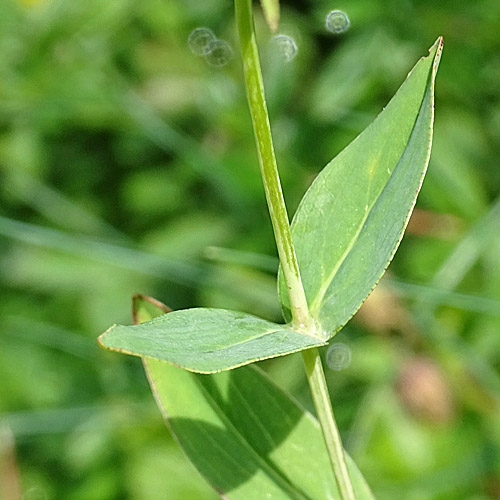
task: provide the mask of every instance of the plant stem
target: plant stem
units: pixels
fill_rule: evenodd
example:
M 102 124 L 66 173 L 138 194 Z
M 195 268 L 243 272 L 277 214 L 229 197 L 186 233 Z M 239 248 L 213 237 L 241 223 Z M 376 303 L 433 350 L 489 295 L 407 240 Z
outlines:
M 314 324 L 311 320 L 292 241 L 288 216 L 282 192 L 272 140 L 271 129 L 265 99 L 262 76 L 253 20 L 252 4 L 251 0 L 235 0 L 235 7 L 248 101 L 250 109 L 257 146 L 260 168 L 267 202 L 275 237 L 281 266 L 289 294 L 293 322 L 297 329 L 303 330 L 310 334 L 315 333 Z
M 356 500 L 354 491 L 347 467 L 343 448 L 339 431 L 335 420 L 320 356 L 317 348 L 302 351 L 302 354 L 311 391 L 316 410 L 317 416 L 321 426 L 325 442 L 338 486 L 343 500 Z
M 289 294 L 293 325 L 297 330 L 309 335 L 317 336 L 316 325 L 310 314 L 293 245 L 289 221 L 281 187 L 272 140 L 271 129 L 265 99 L 263 82 L 253 20 L 252 0 L 235 0 L 235 9 L 248 101 L 255 135 L 262 178 L 282 269 Z M 346 464 L 344 453 L 338 429 L 336 424 L 318 349 L 310 349 L 302 352 L 309 384 L 335 477 L 341 494 L 341 500 L 356 500 Z

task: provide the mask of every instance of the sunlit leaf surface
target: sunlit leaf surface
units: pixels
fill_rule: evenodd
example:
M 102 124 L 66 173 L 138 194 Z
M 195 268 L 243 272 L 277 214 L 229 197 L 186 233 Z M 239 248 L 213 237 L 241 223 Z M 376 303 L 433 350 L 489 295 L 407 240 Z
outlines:
M 146 356 L 165 361 L 189 370 L 202 373 L 210 373 L 232 368 L 260 360 L 287 354 L 312 347 L 324 345 L 322 340 L 295 332 L 286 325 L 278 325 L 248 314 L 220 309 L 194 308 L 166 314 L 140 325 L 130 326 L 114 325 L 98 339 L 104 347 L 133 355 Z
M 349 320 L 369 294 L 389 264 L 401 239 L 418 194 L 429 161 L 432 137 L 434 90 L 434 81 L 442 49 L 440 38 L 431 49 L 429 55 L 419 61 L 393 99 L 371 125 L 367 128 L 320 173 L 305 195 L 293 220 L 292 233 L 304 285 L 311 313 L 321 324 L 323 329 L 331 336 Z M 290 320 L 289 301 L 282 277 L 280 283 L 281 298 L 286 318 Z

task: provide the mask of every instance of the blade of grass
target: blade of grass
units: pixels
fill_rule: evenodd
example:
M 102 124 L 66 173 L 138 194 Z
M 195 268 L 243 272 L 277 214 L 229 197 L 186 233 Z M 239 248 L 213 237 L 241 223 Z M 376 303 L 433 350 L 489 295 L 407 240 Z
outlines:
M 166 259 L 140 250 L 102 241 L 85 236 L 75 235 L 51 228 L 47 228 L 15 220 L 0 216 L 0 235 L 4 236 L 23 243 L 64 252 L 73 255 L 107 263 L 125 269 L 157 277 L 162 277 L 176 283 L 191 286 L 199 284 L 204 278 L 203 266 L 196 266 L 185 261 L 174 259 Z
M 5 190 L 42 214 L 49 221 L 65 229 L 97 236 L 109 236 L 121 241 L 127 241 L 127 236 L 116 229 L 111 225 L 87 209 L 79 205 L 59 191 L 30 175 L 24 170 L 20 172 L 11 172 L 5 183 Z

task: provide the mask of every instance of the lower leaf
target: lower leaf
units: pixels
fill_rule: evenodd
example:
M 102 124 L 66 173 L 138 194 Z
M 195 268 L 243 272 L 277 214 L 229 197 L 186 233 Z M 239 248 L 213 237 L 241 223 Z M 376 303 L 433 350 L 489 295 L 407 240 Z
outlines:
M 200 375 L 188 372 L 154 359 L 144 358 L 143 362 L 156 400 L 170 428 L 191 461 L 206 479 L 224 498 L 232 500 L 260 500 L 269 498 L 275 500 L 327 500 L 340 498 L 318 422 L 289 395 L 278 387 L 256 366 L 248 366 L 213 375 Z M 358 500 L 375 500 L 369 488 L 352 460 L 347 456 L 352 479 Z M 148 310 L 141 305 L 148 298 L 140 297 L 135 300 L 136 321 L 143 321 L 150 318 L 154 310 L 149 306 Z M 166 311 L 158 308 L 157 314 Z
M 115 325 L 99 337 L 100 344 L 108 349 L 139 356 L 146 356 L 171 363 L 188 370 L 201 373 L 212 373 L 237 367 L 260 360 L 288 354 L 312 347 L 325 345 L 322 339 L 298 333 L 292 330 L 286 325 L 279 325 L 248 314 L 220 309 L 194 308 L 165 314 L 143 324 L 131 326 Z

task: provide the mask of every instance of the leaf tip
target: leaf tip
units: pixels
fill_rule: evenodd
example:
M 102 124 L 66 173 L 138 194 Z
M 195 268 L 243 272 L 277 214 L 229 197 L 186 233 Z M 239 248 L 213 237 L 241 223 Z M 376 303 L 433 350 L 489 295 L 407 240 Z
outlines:
M 271 32 L 276 33 L 278 32 L 279 26 L 279 17 L 277 18 L 268 20 L 268 24 L 271 31 Z
M 435 42 L 431 47 L 429 50 L 429 54 L 434 57 L 435 61 L 435 65 L 439 64 L 440 59 L 442 54 L 444 44 L 444 40 L 443 36 L 439 36 Z
M 444 40 L 443 36 L 440 36 L 437 41 L 437 51 L 436 58 L 438 62 L 440 60 L 443 51 L 444 45 Z
M 279 29 L 280 13 L 280 9 L 279 0 L 261 0 L 262 8 L 266 22 L 272 33 L 276 33 Z
M 140 293 L 135 293 L 132 297 L 132 316 L 133 324 L 136 325 L 140 324 L 149 320 L 156 316 L 167 313 L 172 312 L 172 309 L 160 301 L 144 294 Z M 143 309 L 149 305 L 153 307 L 148 312 Z
M 105 349 L 108 350 L 114 350 L 114 349 L 110 347 L 105 343 L 104 339 L 110 331 L 114 329 L 114 328 L 119 325 L 115 324 L 110 327 L 103 333 L 97 338 L 97 342 L 100 347 Z

